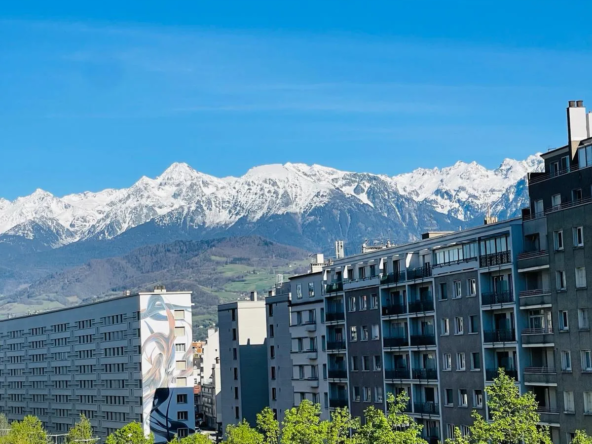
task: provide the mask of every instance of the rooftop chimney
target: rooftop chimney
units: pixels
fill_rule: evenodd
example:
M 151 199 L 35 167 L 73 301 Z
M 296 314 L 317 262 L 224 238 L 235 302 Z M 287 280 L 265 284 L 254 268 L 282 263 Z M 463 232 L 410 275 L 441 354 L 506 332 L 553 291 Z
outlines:
M 166 293 L 166 289 L 164 285 L 158 285 L 154 287 L 154 293 Z
M 586 110 L 581 99 L 576 101 L 569 101 L 567 111 L 568 135 L 568 146 L 570 147 L 571 155 L 571 159 L 574 159 L 577 152 L 577 148 L 580 142 L 581 141 L 589 137 L 589 122 L 590 118 L 586 114 Z
M 335 242 L 335 255 L 336 259 L 340 259 L 345 257 L 344 250 L 344 242 L 341 240 L 339 240 Z
M 251 301 L 255 301 L 259 300 L 257 298 L 257 291 L 252 291 L 250 294 L 250 299 Z

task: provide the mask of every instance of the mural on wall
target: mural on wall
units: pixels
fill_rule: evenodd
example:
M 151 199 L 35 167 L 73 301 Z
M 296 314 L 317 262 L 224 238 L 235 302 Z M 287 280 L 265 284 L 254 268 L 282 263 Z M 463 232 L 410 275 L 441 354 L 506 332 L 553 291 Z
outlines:
M 193 356 L 191 344 L 192 338 L 191 308 L 190 294 L 157 294 L 147 295 L 141 299 L 141 327 L 143 394 L 143 424 L 145 433 L 152 432 L 156 442 L 169 442 L 176 433 L 178 428 L 193 428 Z M 178 394 L 187 394 L 187 404 L 177 404 Z M 187 420 L 178 419 L 178 411 L 189 411 Z

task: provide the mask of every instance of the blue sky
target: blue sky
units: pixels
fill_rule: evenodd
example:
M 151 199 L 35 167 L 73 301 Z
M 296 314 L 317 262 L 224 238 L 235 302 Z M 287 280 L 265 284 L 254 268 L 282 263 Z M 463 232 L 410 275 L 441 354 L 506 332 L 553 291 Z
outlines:
M 494 168 L 506 157 L 520 158 L 565 143 L 565 107 L 569 99 L 583 99 L 591 105 L 592 35 L 579 25 L 592 13 L 592 4 L 575 1 L 563 6 L 551 1 L 330 1 L 190 1 L 63 2 L 57 1 L 3 2 L 0 10 L 0 197 L 11 199 L 42 188 L 57 195 L 130 185 L 143 175 L 156 176 L 174 161 L 187 162 L 199 171 L 218 176 L 241 175 L 257 164 L 293 162 L 316 163 L 342 169 L 395 175 L 419 167 L 447 166 L 458 160 L 475 161 Z

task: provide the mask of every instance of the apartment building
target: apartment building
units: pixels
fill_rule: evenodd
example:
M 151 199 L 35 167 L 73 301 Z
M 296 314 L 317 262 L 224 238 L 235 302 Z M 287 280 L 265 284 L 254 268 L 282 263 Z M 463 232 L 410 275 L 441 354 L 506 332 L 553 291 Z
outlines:
M 55 434 L 66 433 L 83 414 L 89 418 L 97 436 L 103 438 L 132 421 L 142 422 L 146 434 L 153 433 L 157 443 L 168 443 L 174 435 L 185 436 L 194 431 L 192 329 L 190 292 L 168 292 L 160 286 L 154 292 L 134 294 L 83 305 L 0 321 L 0 410 L 10 421 L 22 420 L 25 415 L 37 416 L 49 432 Z
M 522 220 L 516 219 L 453 233 L 426 234 L 422 240 L 410 244 L 374 250 L 364 254 L 338 259 L 324 268 L 324 288 L 329 404 L 330 408 L 348 406 L 354 416 L 362 416 L 365 409 L 371 405 L 385 410 L 387 394 L 405 391 L 411 399 L 406 411 L 423 425 L 423 437 L 431 442 L 441 441 L 450 436 L 455 425 L 465 431 L 472 422 L 471 411 L 476 408 L 486 415 L 484 387 L 491 383 L 500 366 L 522 383 L 518 376 L 523 365 L 520 338 L 515 333 L 520 321 L 516 298 L 517 290 L 517 253 L 523 250 Z
M 218 328 L 208 328 L 208 336 L 206 340 L 202 345 L 202 349 L 199 372 L 200 376 L 199 384 L 200 386 L 200 394 L 198 398 L 198 409 L 204 426 L 217 430 L 221 427 L 221 387 L 220 364 L 220 341 Z
M 587 112 L 581 101 L 571 101 L 567 109 L 568 140 L 566 145 L 543 154 L 545 172 L 530 174 L 528 183 L 531 206 L 523 211 L 524 237 L 524 250 L 518 257 L 518 270 L 523 290 L 520 294 L 520 309 L 524 316 L 522 340 L 527 359 L 524 375 L 525 385 L 537 396 L 542 421 L 552 427 L 554 442 L 569 443 L 576 429 L 583 429 L 592 434 L 592 336 L 589 319 L 592 309 L 587 282 L 592 282 L 592 225 L 592 114 Z
M 256 415 L 268 405 L 268 394 L 267 335 L 265 305 L 265 301 L 257 299 L 257 293 L 253 292 L 249 301 L 240 301 L 224 304 L 218 306 L 218 318 L 220 346 L 221 410 L 222 431 L 230 424 L 236 424 L 244 419 L 254 426 L 256 422 Z

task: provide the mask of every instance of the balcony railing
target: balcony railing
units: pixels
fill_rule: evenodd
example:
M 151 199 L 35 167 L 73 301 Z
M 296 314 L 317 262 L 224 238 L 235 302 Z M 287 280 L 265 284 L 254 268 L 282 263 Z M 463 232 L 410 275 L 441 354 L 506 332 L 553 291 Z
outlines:
M 574 200 L 567 202 L 565 202 L 547 209 L 544 214 L 548 214 L 551 213 L 565 209 L 571 208 L 573 207 L 587 204 L 592 203 L 592 198 L 586 198 L 582 199 Z
M 514 298 L 512 290 L 502 290 L 504 291 L 482 292 L 482 305 L 490 305 L 508 303 L 514 302 Z
M 348 406 L 348 399 L 344 397 L 342 398 L 330 398 L 329 401 L 329 406 L 332 408 L 343 408 Z
M 346 379 L 347 377 L 347 371 L 345 368 L 339 369 L 331 369 L 331 367 L 328 371 L 328 378 L 337 379 Z
M 384 337 L 383 340 L 383 344 L 385 348 L 400 347 L 404 347 L 409 346 L 409 338 L 405 336 L 398 336 L 394 337 Z
M 539 405 L 537 408 L 537 412 L 540 413 L 557 414 L 559 413 L 559 409 L 557 407 L 543 406 Z
M 438 376 L 437 374 L 437 370 L 435 369 L 413 369 L 412 373 L 413 375 L 413 379 L 428 380 L 436 380 Z
M 405 304 L 403 303 L 399 303 L 401 304 L 389 304 L 382 307 L 382 315 L 384 316 L 395 315 L 404 314 L 407 312 L 407 308 Z
M 418 335 L 411 335 L 411 345 L 414 346 L 420 346 L 435 345 L 436 343 L 435 335 L 433 334 L 420 334 Z
M 438 404 L 434 402 L 425 402 L 423 403 L 415 403 L 414 406 L 414 413 L 422 414 L 426 414 L 437 415 L 439 414 L 439 404 Z
M 428 298 L 412 301 L 409 302 L 409 313 L 425 312 L 434 310 L 434 300 L 430 297 L 426 297 Z
M 346 348 L 346 342 L 344 341 L 328 341 L 327 344 L 327 349 L 330 350 L 345 350 Z
M 388 379 L 411 379 L 410 376 L 411 374 L 410 369 L 406 368 L 397 368 L 399 369 L 389 370 L 385 370 L 385 378 Z
M 487 267 L 500 265 L 510 263 L 511 261 L 511 255 L 509 250 L 504 252 L 494 253 L 480 256 L 480 267 Z
M 396 272 L 385 274 L 381 274 L 380 279 L 380 283 L 384 285 L 389 284 L 395 284 L 400 282 L 404 282 L 406 279 L 406 275 L 405 271 L 398 271 L 400 272 Z
M 410 280 L 420 279 L 433 276 L 432 275 L 432 273 L 431 264 L 428 263 L 421 267 L 419 267 L 407 270 L 407 279 Z
M 551 374 L 556 373 L 556 371 L 554 367 L 525 367 L 524 369 L 524 373 L 535 374 Z
M 580 167 L 578 164 L 572 164 L 568 168 L 560 170 L 556 172 L 534 172 L 528 174 L 528 181 L 529 185 L 537 183 L 573 172 L 590 167 L 590 165 L 585 165 Z
M 519 254 L 517 258 L 519 260 L 523 260 L 538 257 L 549 255 L 547 250 L 536 250 L 534 251 L 530 251 L 524 252 Z
M 492 381 L 496 378 L 498 377 L 498 369 L 487 369 L 486 372 L 486 381 Z M 518 374 L 517 370 L 513 369 L 504 369 L 505 374 L 510 377 L 516 379 L 514 380 L 518 381 Z
M 537 335 L 552 334 L 554 333 L 553 328 L 530 328 L 526 329 L 523 329 L 522 332 L 523 335 Z
M 325 293 L 327 294 L 335 292 L 343 291 L 343 282 L 341 281 L 336 281 L 338 282 L 329 283 L 325 285 Z
M 541 288 L 543 289 L 539 289 L 525 290 L 519 292 L 519 297 L 521 298 L 526 297 L 537 296 L 550 293 L 551 292 L 547 289 Z
M 345 319 L 345 315 L 343 311 L 337 311 L 333 312 L 327 312 L 325 315 L 326 322 L 344 321 Z
M 516 340 L 515 329 L 500 329 L 498 330 L 488 331 L 484 331 L 484 343 L 503 342 L 512 342 Z

